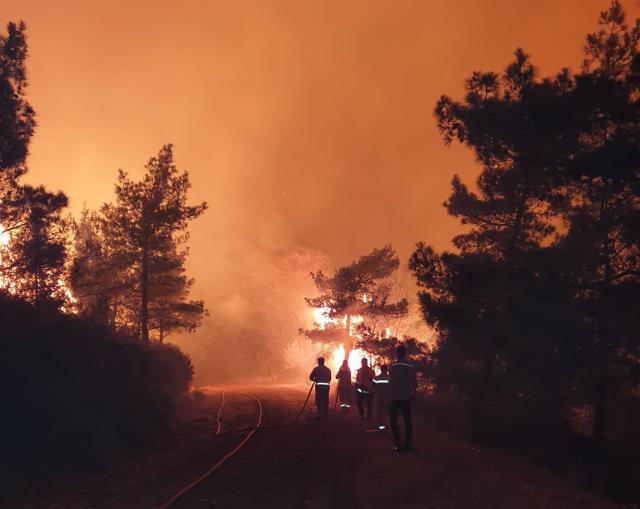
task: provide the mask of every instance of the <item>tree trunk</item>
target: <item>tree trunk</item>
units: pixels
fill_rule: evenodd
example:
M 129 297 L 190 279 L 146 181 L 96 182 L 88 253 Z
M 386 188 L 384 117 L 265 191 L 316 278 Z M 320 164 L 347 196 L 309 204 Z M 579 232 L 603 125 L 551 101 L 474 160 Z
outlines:
M 353 342 L 351 336 L 351 315 L 347 314 L 346 316 L 345 339 L 343 346 L 345 354 L 344 360 L 348 361 L 350 354 L 353 349 Z
M 148 327 L 148 269 L 148 255 L 149 257 L 147 241 L 146 237 L 143 241 L 141 267 L 141 298 L 140 321 L 140 330 L 141 338 L 144 342 L 149 340 Z
M 494 350 L 492 345 L 488 345 L 486 349 L 479 378 L 474 387 L 472 392 L 469 412 L 470 420 L 469 424 L 472 439 L 480 439 L 484 428 L 484 414 L 483 416 L 484 405 L 493 372 L 493 364 Z
M 493 343 L 487 343 L 482 361 L 480 376 L 472 391 L 469 416 L 470 416 L 470 425 L 472 438 L 478 438 L 482 431 L 484 418 L 483 409 L 493 373 L 493 366 L 496 349 Z M 516 211 L 512 227 L 512 233 L 504 253 L 506 267 L 510 264 L 518 248 L 518 242 L 521 234 L 524 215 L 527 209 L 528 194 L 528 190 L 524 190 L 521 197 L 521 201 Z
M 35 284 L 34 305 L 37 319 L 40 319 L 40 286 L 39 269 L 35 269 Z
M 521 200 L 515 215 L 511 238 L 507 247 L 505 254 L 505 261 L 508 263 L 516 252 L 522 228 L 522 221 L 527 208 L 528 194 L 528 190 L 525 190 L 522 195 Z
M 606 416 L 607 382 L 607 378 L 609 350 L 608 319 L 606 315 L 600 317 L 601 339 L 600 351 L 598 353 L 598 363 L 595 381 L 594 424 L 594 445 L 597 452 L 604 451 L 605 426 Z M 611 251 L 610 247 L 609 232 L 607 231 L 604 236 L 602 245 L 604 270 L 601 293 L 600 297 L 605 304 L 608 301 L 609 289 L 611 282 Z M 604 199 L 600 209 L 600 218 L 602 222 L 606 206 L 606 202 Z
M 595 449 L 598 453 L 604 450 L 605 419 L 606 413 L 607 379 L 607 366 L 608 362 L 607 353 L 606 337 L 603 335 L 602 342 L 603 340 L 602 350 L 599 355 L 598 364 L 595 382 L 596 386 L 595 402 L 594 409 L 594 431 L 593 440 Z

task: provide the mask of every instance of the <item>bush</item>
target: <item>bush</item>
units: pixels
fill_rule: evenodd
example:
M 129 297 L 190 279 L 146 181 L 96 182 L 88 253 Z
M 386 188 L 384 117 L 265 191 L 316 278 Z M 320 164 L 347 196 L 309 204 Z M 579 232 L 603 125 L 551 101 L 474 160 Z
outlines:
M 0 316 L 2 331 L 0 338 L 0 398 L 3 416 L 0 420 L 0 471 L 0 478 L 7 479 L 8 474 L 35 477 L 66 468 L 89 470 L 97 469 L 114 456 L 131 454 L 141 449 L 171 422 L 177 399 L 188 390 L 192 376 L 191 360 L 173 345 L 151 344 L 117 334 L 108 328 L 77 317 L 57 315 L 38 321 L 29 305 L 0 295 Z

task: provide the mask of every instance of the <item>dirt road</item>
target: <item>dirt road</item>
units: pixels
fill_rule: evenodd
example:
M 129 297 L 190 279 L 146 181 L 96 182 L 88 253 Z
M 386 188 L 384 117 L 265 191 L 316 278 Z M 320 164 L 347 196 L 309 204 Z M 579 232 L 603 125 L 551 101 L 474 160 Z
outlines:
M 436 508 L 440 509 L 561 508 L 610 508 L 615 507 L 605 500 L 571 485 L 567 480 L 557 478 L 543 468 L 526 465 L 520 460 L 489 449 L 462 442 L 426 426 L 417 415 L 415 452 L 399 455 L 392 454 L 389 434 L 366 431 L 373 425 L 360 419 L 355 409 L 348 415 L 333 414 L 328 421 L 315 421 L 312 400 L 310 407 L 295 425 L 285 428 L 257 432 L 238 453 L 217 471 L 170 507 L 177 509 L 248 508 Z M 71 484 L 61 481 L 55 489 L 31 498 L 19 507 L 33 509 L 154 509 L 206 470 L 238 443 L 244 435 L 214 436 L 217 410 L 222 400 L 222 392 L 216 388 L 199 397 L 189 420 L 180 424 L 171 438 L 136 461 L 124 461 L 100 475 Z M 307 393 L 304 387 L 230 387 L 223 413 L 222 432 L 252 425 L 256 422 L 257 403 L 232 389 L 256 396 L 262 401 L 264 425 L 286 422 L 295 414 Z

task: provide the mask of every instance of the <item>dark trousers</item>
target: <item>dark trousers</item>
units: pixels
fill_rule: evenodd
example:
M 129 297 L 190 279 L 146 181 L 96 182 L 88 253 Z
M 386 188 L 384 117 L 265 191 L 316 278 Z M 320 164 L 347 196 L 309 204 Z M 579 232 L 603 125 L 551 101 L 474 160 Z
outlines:
M 389 411 L 390 406 L 388 396 L 384 396 L 380 394 L 377 394 L 377 421 L 378 426 L 385 426 L 385 417 Z
M 402 414 L 405 432 L 405 436 L 404 447 L 411 447 L 412 429 L 411 400 L 407 399 L 405 400 L 392 400 L 390 407 L 390 423 L 394 440 L 396 447 L 400 447 L 401 445 L 400 434 L 398 424 L 398 419 L 400 412 Z
M 362 392 L 358 389 L 357 395 L 357 399 L 358 409 L 361 416 L 365 417 L 365 403 L 366 405 L 366 417 L 370 419 L 372 412 L 372 394 L 369 392 Z
M 320 386 L 316 385 L 315 391 L 316 405 L 319 418 L 326 418 L 328 414 L 329 398 L 329 386 Z

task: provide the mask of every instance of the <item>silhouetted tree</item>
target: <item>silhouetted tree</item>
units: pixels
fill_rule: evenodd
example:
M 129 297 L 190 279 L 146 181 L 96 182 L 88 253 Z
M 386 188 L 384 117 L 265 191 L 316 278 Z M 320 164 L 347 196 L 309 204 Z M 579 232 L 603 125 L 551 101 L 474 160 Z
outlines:
M 58 308 L 65 299 L 64 283 L 67 235 L 66 223 L 62 217 L 62 211 L 67 205 L 67 197 L 62 193 L 51 193 L 40 187 L 25 186 L 21 188 L 22 216 L 23 226 L 12 232 L 12 237 L 2 256 L 2 273 L 9 290 L 33 304 L 38 315 L 46 304 Z
M 25 91 L 27 84 L 25 63 L 27 55 L 27 46 L 24 23 L 8 23 L 6 34 L 0 34 L 0 233 L 13 230 L 21 225 L 20 206 L 25 204 L 18 186 L 18 180 L 26 171 L 25 162 L 29 143 L 35 126 L 34 111 L 26 100 Z
M 150 294 L 149 303 L 150 329 L 157 331 L 159 341 L 163 341 L 165 336 L 174 331 L 180 331 L 192 332 L 198 327 L 207 313 L 202 300 L 188 300 L 190 290 L 194 282 L 194 278 L 187 278 L 185 274 L 184 263 L 187 254 L 186 250 L 179 252 L 174 251 L 163 254 L 164 256 L 156 260 L 154 273 L 150 274 Z
M 399 266 L 399 261 L 391 246 L 387 245 L 380 249 L 376 249 L 347 266 L 339 268 L 331 277 L 320 271 L 311 274 L 314 282 L 320 294 L 315 297 L 310 297 L 305 299 L 310 307 L 320 309 L 329 321 L 325 324 L 317 324 L 315 329 L 302 331 L 310 340 L 331 344 L 342 344 L 347 359 L 354 346 L 354 334 L 358 326 L 370 324 L 370 327 L 377 318 L 389 319 L 401 317 L 407 314 L 408 304 L 406 298 L 395 302 L 389 302 L 391 291 L 389 279 Z M 363 317 L 359 320 L 354 324 L 354 317 Z
M 0 34 L 0 170 L 3 185 L 17 178 L 24 170 L 22 166 L 25 161 L 28 149 L 28 145 L 35 127 L 34 112 L 25 97 L 25 91 L 27 84 L 25 63 L 27 55 L 27 46 L 25 32 L 25 23 L 9 23 L 7 27 L 7 34 Z
M 569 229 L 561 244 L 572 263 L 565 272 L 575 286 L 575 295 L 582 307 L 584 323 L 591 331 L 582 346 L 585 353 L 585 380 L 592 386 L 595 409 L 594 436 L 596 445 L 601 449 L 604 441 L 606 405 L 611 380 L 619 380 L 637 365 L 640 352 L 640 326 L 638 296 L 640 293 L 640 243 L 638 238 L 640 210 L 640 55 L 637 48 L 640 35 L 640 19 L 630 27 L 625 23 L 625 14 L 619 2 L 613 1 L 610 8 L 600 14 L 599 30 L 587 37 L 583 72 L 577 79 L 571 94 L 572 107 L 581 113 L 579 150 L 571 165 L 572 178 L 567 186 L 569 199 L 562 210 Z
M 27 171 L 25 164 L 29 144 L 35 125 L 35 114 L 25 95 L 27 83 L 25 62 L 28 53 L 25 31 L 25 23 L 8 23 L 6 35 L 0 34 L 0 233 L 3 237 L 0 256 L 0 274 L 4 287 L 32 303 L 39 314 L 45 304 L 61 304 L 64 299 L 63 288 L 66 237 L 65 224 L 61 215 L 67 204 L 67 198 L 62 192 L 52 193 L 41 187 L 24 186 L 18 181 Z M 6 246 L 7 234 L 10 242 Z
M 99 213 L 90 211 L 84 208 L 78 221 L 74 221 L 74 234 L 73 247 L 69 272 L 69 283 L 74 295 L 78 300 L 77 307 L 80 314 L 88 316 L 101 323 L 117 328 L 118 322 L 126 303 L 132 299 L 128 298 L 130 260 L 126 257 L 118 256 L 119 250 L 110 238 L 104 235 L 102 218 Z
M 445 205 L 449 213 L 472 227 L 452 240 L 460 252 L 440 255 L 421 243 L 410 261 L 410 266 L 423 290 L 420 296 L 426 319 L 450 343 L 457 343 L 459 349 L 450 344 L 440 352 L 440 359 L 446 354 L 459 358 L 456 364 L 449 359 L 453 373 L 467 373 L 463 379 L 472 389 L 472 423 L 480 424 L 483 404 L 498 362 L 504 354 L 508 339 L 504 331 L 505 314 L 509 300 L 522 289 L 521 277 L 527 254 L 549 242 L 554 231 L 551 219 L 555 213 L 551 203 L 557 198 L 551 188 L 556 169 L 548 161 L 561 160 L 572 150 L 574 141 L 566 134 L 574 133 L 560 116 L 568 77 L 565 71 L 555 78 L 542 81 L 536 80 L 536 71 L 522 51 L 517 49 L 514 62 L 507 67 L 503 75 L 476 72 L 465 84 L 466 96 L 462 103 L 443 96 L 438 103 L 435 112 L 439 128 L 446 143 L 456 140 L 471 146 L 483 168 L 476 182 L 477 193 L 469 190 L 456 175 L 452 181 L 453 191 Z
M 420 296 L 426 320 L 441 333 L 437 352 L 438 372 L 457 385 L 472 388 L 472 424 L 478 424 L 488 389 L 509 391 L 521 409 L 546 395 L 546 413 L 558 415 L 562 412 L 562 399 L 591 385 L 594 389 L 596 440 L 601 443 L 607 373 L 613 368 L 637 363 L 637 315 L 634 294 L 638 283 L 638 190 L 639 146 L 637 104 L 640 63 L 636 50 L 639 35 L 638 22 L 629 30 L 618 1 L 600 17 L 601 30 L 587 37 L 586 58 L 582 73 L 574 77 L 565 69 L 554 77 L 538 81 L 535 70 L 521 50 L 502 76 L 491 73 L 474 73 L 466 83 L 467 93 L 462 103 L 443 96 L 436 108 L 436 118 L 446 144 L 456 140 L 471 146 L 483 168 L 473 193 L 455 176 L 452 194 L 445 204 L 449 212 L 471 228 L 453 239 L 458 252 L 437 253 L 430 247 L 420 243 L 409 264 L 421 288 Z
M 146 173 L 140 182 L 132 181 L 124 171 L 120 170 L 116 187 L 116 203 L 102 206 L 102 232 L 112 250 L 109 256 L 117 261 L 116 266 L 124 268 L 121 276 L 127 296 L 122 310 L 125 322 L 135 326 L 142 340 L 149 340 L 150 331 L 156 331 L 159 340 L 176 329 L 194 330 L 205 310 L 202 301 L 185 301 L 193 281 L 184 276 L 183 266 L 187 251 L 179 248 L 188 239 L 187 224 L 205 211 L 206 203 L 190 207 L 186 202 L 190 182 L 187 172 L 179 174 L 173 160 L 173 150 L 171 145 L 166 145 L 146 164 Z

